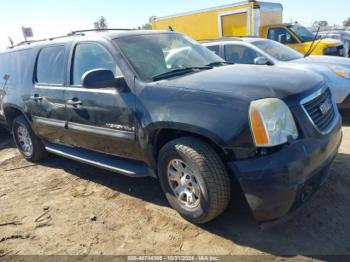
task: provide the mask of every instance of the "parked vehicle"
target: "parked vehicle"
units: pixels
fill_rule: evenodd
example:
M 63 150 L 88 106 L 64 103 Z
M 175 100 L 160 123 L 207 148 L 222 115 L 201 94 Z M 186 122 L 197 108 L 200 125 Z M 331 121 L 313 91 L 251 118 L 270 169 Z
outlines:
M 338 30 L 333 30 L 335 31 L 321 32 L 319 34 L 322 39 L 335 39 L 340 41 L 343 42 L 344 46 L 345 54 L 346 57 L 350 57 L 350 32 Z
M 332 39 L 327 39 L 317 40 L 315 35 L 305 27 L 297 23 L 293 24 L 284 24 L 282 16 L 283 8 L 281 4 L 255 1 L 244 1 L 238 3 L 201 10 L 154 19 L 152 25 L 153 29 L 161 29 L 165 30 L 169 29 L 186 34 L 199 41 L 204 41 L 210 39 L 218 39 L 226 37 L 235 37 L 250 36 L 266 38 L 277 41 L 290 47 L 304 54 L 344 56 L 344 46 L 340 41 Z
M 327 178 L 328 170 L 337 153 L 342 138 L 341 119 L 329 89 L 325 86 L 321 77 L 312 73 L 289 69 L 244 65 L 228 65 L 219 57 L 198 43 L 178 33 L 161 31 L 105 31 L 94 33 L 80 31 L 64 37 L 19 46 L 0 54 L 1 75 L 10 75 L 3 101 L 5 118 L 12 129 L 17 148 L 28 161 L 37 161 L 52 153 L 133 177 L 153 176 L 158 178 L 169 202 L 185 219 L 198 224 L 212 220 L 225 210 L 232 196 L 231 182 L 237 181 L 242 189 L 256 219 L 259 223 L 278 219 L 293 211 L 310 197 Z M 182 51 L 176 55 L 176 49 L 189 50 L 185 57 Z
M 229 38 L 220 40 L 210 41 L 202 44 L 230 63 L 268 65 L 286 68 L 293 68 L 303 70 L 308 70 L 319 74 L 326 80 L 326 85 L 330 88 L 337 103 L 340 108 L 350 108 L 350 60 L 346 58 L 327 56 L 312 56 L 306 57 L 292 49 L 274 41 L 260 38 Z
M 3 108 L 3 104 L 2 102 L 5 92 L 4 88 L 5 90 L 6 83 L 5 83 L 8 76 L 6 75 L 2 75 L 3 79 L 1 82 L 4 82 L 2 86 L 0 86 L 0 128 L 6 127 L 6 122 Z M 2 68 L 0 68 L 0 72 L 2 72 Z M 1 66 L 1 62 L 0 64 Z M 1 78 L 1 74 L 0 76 Z

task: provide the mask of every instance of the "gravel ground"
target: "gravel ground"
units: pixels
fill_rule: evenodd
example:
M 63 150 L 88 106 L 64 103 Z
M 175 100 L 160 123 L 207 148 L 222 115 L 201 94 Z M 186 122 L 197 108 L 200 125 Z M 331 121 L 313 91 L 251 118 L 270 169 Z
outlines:
M 331 177 L 322 189 L 300 211 L 298 215 L 290 221 L 265 231 L 260 230 L 246 209 L 236 210 L 231 206 L 222 216 L 205 226 L 195 226 L 185 221 L 174 211 L 170 208 L 161 191 L 158 181 L 152 178 L 134 179 L 111 173 L 58 157 L 52 156 L 38 165 L 34 165 L 23 160 L 16 150 L 7 132 L 0 133 L 0 256 L 17 255 L 100 255 L 121 255 L 134 254 L 145 255 L 166 254 L 259 255 L 263 254 L 272 260 L 278 257 L 301 256 L 305 261 L 310 261 L 320 255 L 350 254 L 350 196 L 350 119 L 346 119 L 343 127 L 344 135 L 343 144 L 331 170 Z

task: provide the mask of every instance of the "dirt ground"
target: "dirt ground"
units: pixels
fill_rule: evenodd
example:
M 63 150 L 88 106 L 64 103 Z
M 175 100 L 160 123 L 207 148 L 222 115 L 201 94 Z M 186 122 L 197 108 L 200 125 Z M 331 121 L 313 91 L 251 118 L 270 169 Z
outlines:
M 290 221 L 265 231 L 259 230 L 247 209 L 235 210 L 230 208 L 214 222 L 204 226 L 195 226 L 185 221 L 174 211 L 169 206 L 161 191 L 158 181 L 152 178 L 134 179 L 111 173 L 58 157 L 53 156 L 37 165 L 29 164 L 18 154 L 7 132 L 0 133 L 0 256 L 15 255 L 56 255 L 92 255 L 124 255 L 137 254 L 141 255 L 170 254 L 252 255 L 265 254 L 273 260 L 277 256 L 295 256 L 300 255 L 305 259 L 310 261 L 320 255 L 350 254 L 350 175 L 350 119 L 346 119 L 344 126 L 344 139 L 338 156 L 332 168 L 330 179 L 314 198 L 301 209 L 298 215 Z

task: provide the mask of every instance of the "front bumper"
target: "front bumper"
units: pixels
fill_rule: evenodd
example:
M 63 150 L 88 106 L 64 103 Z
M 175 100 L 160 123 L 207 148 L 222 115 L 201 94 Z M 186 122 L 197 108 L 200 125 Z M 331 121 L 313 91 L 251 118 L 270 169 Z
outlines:
M 324 182 L 326 180 L 329 168 L 337 154 L 342 138 L 342 126 L 340 117 L 336 126 L 330 134 L 321 138 L 309 138 L 301 139 L 283 147 L 280 151 L 270 155 L 254 159 L 232 162 L 228 164 L 238 179 L 249 205 L 258 223 L 270 222 L 281 218 L 297 209 L 303 203 L 314 194 Z

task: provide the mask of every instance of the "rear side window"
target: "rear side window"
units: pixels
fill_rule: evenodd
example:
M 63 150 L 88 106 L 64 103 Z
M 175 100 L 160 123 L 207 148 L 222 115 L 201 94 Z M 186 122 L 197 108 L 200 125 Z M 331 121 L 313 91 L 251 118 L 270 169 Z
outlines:
M 64 66 L 65 46 L 53 46 L 51 47 L 44 48 L 40 51 L 37 63 L 36 74 L 36 82 L 43 84 L 64 85 Z
M 30 49 L 26 49 L 28 50 L 15 51 L 7 53 L 0 54 L 0 89 L 3 88 L 6 82 L 7 87 L 14 85 L 19 85 L 24 83 L 28 79 L 32 80 L 33 75 L 32 60 L 33 51 Z
M 220 46 L 218 45 L 213 45 L 211 46 L 207 46 L 207 48 L 217 55 L 220 56 Z

